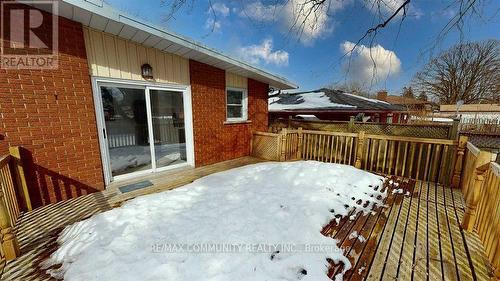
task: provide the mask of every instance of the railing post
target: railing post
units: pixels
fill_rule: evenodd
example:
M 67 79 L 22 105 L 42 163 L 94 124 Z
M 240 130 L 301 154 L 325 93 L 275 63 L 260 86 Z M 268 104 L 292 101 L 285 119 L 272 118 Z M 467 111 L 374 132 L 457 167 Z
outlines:
M 281 142 L 280 149 L 280 154 L 279 161 L 286 161 L 286 152 L 287 148 L 286 147 L 287 129 L 285 128 L 283 128 L 280 135 L 280 144 Z
M 457 189 L 460 185 L 461 176 L 463 163 L 464 161 L 465 148 L 467 144 L 468 138 L 467 136 L 460 136 L 459 139 L 457 149 L 457 153 L 453 170 L 452 187 Z
M 22 193 L 22 201 L 28 211 L 32 211 L 32 204 L 29 193 L 22 159 L 19 145 L 14 147 L 10 147 L 9 150 L 10 154 L 14 159 L 15 171 L 17 171 L 16 175 L 14 175 L 17 182 L 17 186 L 21 188 L 18 192 Z
M 449 130 L 448 137 L 448 138 L 452 140 L 456 140 L 458 136 L 458 132 L 460 120 L 459 118 L 454 118 L 453 121 L 452 125 Z
M 365 133 L 364 131 L 360 131 L 358 134 L 358 141 L 356 151 L 356 156 L 355 167 L 357 168 L 361 168 L 362 158 L 364 147 L 364 143 Z
M 303 141 L 303 136 L 302 127 L 299 127 L 298 130 L 298 134 L 297 151 L 297 159 L 302 159 L 302 155 Z
M 475 176 L 470 189 L 466 196 L 465 200 L 466 208 L 462 223 L 462 228 L 469 232 L 473 230 L 475 222 L 476 216 L 476 210 L 480 197 L 484 180 L 484 175 L 488 169 L 489 163 L 475 169 Z
M 10 225 L 10 221 L 4 198 L 4 194 L 3 190 L 0 190 L 0 222 L 1 244 L 6 260 L 12 260 L 16 258 L 20 255 L 20 250 L 18 242 L 12 230 L 12 226 Z
M 348 132 L 353 132 L 355 118 L 354 116 L 350 116 L 350 119 L 348 125 Z

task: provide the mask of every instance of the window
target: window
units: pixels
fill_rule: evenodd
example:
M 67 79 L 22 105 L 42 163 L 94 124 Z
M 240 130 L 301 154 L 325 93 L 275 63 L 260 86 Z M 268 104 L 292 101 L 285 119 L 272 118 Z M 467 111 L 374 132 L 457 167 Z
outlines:
M 247 94 L 246 90 L 240 89 L 228 88 L 226 92 L 226 115 L 227 121 L 231 122 L 246 121 L 247 119 Z

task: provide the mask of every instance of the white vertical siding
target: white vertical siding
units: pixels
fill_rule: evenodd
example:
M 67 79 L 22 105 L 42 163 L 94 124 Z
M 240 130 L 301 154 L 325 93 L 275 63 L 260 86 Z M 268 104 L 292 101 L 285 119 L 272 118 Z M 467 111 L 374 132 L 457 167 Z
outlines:
M 228 72 L 226 71 L 226 87 L 230 87 L 246 89 L 248 88 L 247 83 L 248 85 L 247 78 L 230 72 Z

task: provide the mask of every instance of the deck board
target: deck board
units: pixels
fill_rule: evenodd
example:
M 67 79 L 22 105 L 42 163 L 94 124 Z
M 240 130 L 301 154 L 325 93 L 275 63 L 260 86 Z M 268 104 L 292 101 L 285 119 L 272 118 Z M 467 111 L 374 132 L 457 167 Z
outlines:
M 476 234 L 464 232 L 460 226 L 464 211 L 464 204 L 460 190 L 441 186 L 433 183 L 396 178 L 409 194 L 392 194 L 392 188 L 387 189 L 388 195 L 384 200 L 384 206 L 377 206 L 370 214 L 359 214 L 351 220 L 349 216 L 342 218 L 339 222 L 333 221 L 322 229 L 323 235 L 337 239 L 353 267 L 344 274 L 344 280 L 413 280 L 450 281 L 489 280 L 490 269 L 480 241 Z M 60 231 L 66 226 L 95 214 L 114 208 L 129 199 L 140 195 L 168 190 L 188 183 L 209 174 L 262 161 L 251 157 L 247 157 L 200 168 L 172 172 L 153 176 L 150 180 L 155 184 L 151 187 L 123 194 L 115 187 L 111 187 L 107 191 L 91 194 L 38 209 L 22 217 L 17 231 L 23 255 L 16 260 L 7 264 L 0 280 L 53 280 L 40 269 L 40 264 L 57 246 L 56 240 Z M 330 263 L 328 275 L 332 277 L 342 270 L 343 266 Z M 358 231 L 367 241 L 349 238 L 353 231 Z
M 412 279 L 419 281 L 423 280 L 427 280 L 428 270 L 428 247 L 427 243 L 428 239 L 427 232 L 427 201 L 428 183 L 422 183 L 420 191 L 419 200 L 419 206 L 417 212 L 417 219 L 416 246 L 414 255 L 413 264 L 414 269 L 412 275 Z

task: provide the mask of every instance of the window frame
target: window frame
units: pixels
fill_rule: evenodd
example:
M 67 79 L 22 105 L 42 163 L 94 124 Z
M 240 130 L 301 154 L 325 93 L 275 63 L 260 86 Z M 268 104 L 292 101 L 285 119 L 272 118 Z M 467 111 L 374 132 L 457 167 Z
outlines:
M 248 120 L 248 96 L 247 89 L 241 88 L 230 87 L 226 87 L 225 96 L 225 104 L 226 118 L 226 122 L 232 123 L 243 122 L 249 121 Z M 228 91 L 237 91 L 242 93 L 242 116 L 240 117 L 228 117 L 228 106 L 230 106 L 230 104 L 228 104 Z M 238 106 L 235 104 L 231 105 L 234 106 Z

